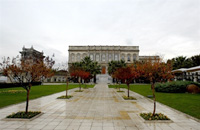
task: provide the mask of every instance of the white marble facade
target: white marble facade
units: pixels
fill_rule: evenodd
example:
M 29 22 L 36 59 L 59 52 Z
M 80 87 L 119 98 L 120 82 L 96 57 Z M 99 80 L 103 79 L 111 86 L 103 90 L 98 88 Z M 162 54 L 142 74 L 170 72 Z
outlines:
M 96 61 L 101 64 L 105 64 L 113 60 L 117 61 L 123 59 L 125 62 L 130 63 L 128 62 L 132 63 L 134 61 L 139 60 L 139 47 L 137 46 L 69 46 L 69 64 L 74 62 L 81 61 L 84 57 L 88 56 L 92 59 L 90 60 Z
M 84 57 L 88 56 L 92 59 L 91 60 L 96 61 L 102 66 L 102 72 L 104 67 L 105 69 L 105 73 L 107 73 L 108 62 L 113 61 L 111 60 L 117 61 L 122 59 L 123 60 L 127 63 L 132 63 L 135 61 L 139 60 L 139 46 L 69 46 L 69 62 L 68 60 L 69 66 L 74 62 L 78 62 L 81 61 Z

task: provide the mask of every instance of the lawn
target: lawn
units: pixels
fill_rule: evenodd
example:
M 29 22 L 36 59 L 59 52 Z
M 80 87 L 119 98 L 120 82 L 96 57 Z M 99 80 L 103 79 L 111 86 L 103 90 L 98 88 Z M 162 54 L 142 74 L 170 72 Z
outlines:
M 176 109 L 190 115 L 199 119 L 200 119 L 200 102 L 199 104 L 200 98 L 200 94 L 181 93 L 164 93 L 156 92 L 156 100 L 159 102 Z M 130 85 L 130 90 L 131 90 L 140 94 L 144 96 L 151 95 L 152 95 L 152 91 L 151 90 L 150 85 Z M 114 88 L 117 86 L 115 85 L 109 85 L 110 88 Z M 121 87 L 126 88 L 127 88 L 126 85 L 121 85 Z
M 26 101 L 26 92 L 16 93 L 1 93 L 2 91 L 15 90 L 26 90 L 21 87 L 17 87 L 15 88 L 8 88 L 0 89 L 0 108 L 13 104 L 19 103 L 25 101 Z M 59 92 L 67 90 L 66 89 L 66 85 L 64 84 L 62 85 L 45 85 L 33 86 L 31 89 L 30 95 L 30 99 L 33 99 L 48 95 Z M 69 84 L 69 89 L 71 89 L 79 87 L 79 85 L 77 84 Z M 88 88 L 90 88 L 94 87 L 94 85 L 87 85 Z M 84 86 L 83 84 L 82 87 Z

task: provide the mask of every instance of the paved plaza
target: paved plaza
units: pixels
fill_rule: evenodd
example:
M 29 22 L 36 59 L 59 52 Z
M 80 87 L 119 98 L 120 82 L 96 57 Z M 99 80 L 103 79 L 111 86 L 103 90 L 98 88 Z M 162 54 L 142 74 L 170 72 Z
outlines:
M 173 122 L 157 123 L 148 123 L 144 122 L 144 120 L 140 118 L 139 113 L 144 112 L 152 112 L 153 108 L 153 104 L 151 100 L 136 93 L 130 91 L 130 95 L 136 97 L 138 100 L 131 100 L 127 101 L 122 98 L 122 95 L 126 95 L 126 93 L 117 93 L 115 89 L 109 89 L 107 85 L 100 83 L 102 84 L 97 84 L 94 88 L 86 89 L 82 92 L 74 92 L 77 88 L 69 91 L 69 94 L 73 95 L 74 97 L 68 100 L 62 99 L 55 99 L 58 97 L 65 94 L 65 92 L 58 93 L 33 100 L 30 101 L 29 110 L 34 111 L 42 111 L 43 115 L 31 121 L 7 121 L 3 120 L 6 116 L 14 112 L 23 111 L 25 108 L 25 103 L 14 105 L 1 109 L 0 110 L 0 129 L 3 130 L 200 130 L 200 122 L 184 114 L 159 103 L 157 103 L 157 112 L 160 112 L 168 116 Z

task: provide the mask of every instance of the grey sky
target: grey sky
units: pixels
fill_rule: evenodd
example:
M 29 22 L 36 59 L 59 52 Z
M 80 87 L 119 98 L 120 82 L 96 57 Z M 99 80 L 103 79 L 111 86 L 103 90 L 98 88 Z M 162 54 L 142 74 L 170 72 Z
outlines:
M 10 56 L 10 57 L 18 55 L 23 46 L 30 48 L 32 44 L 35 49 L 41 51 L 43 50 L 46 55 L 51 55 L 55 52 L 55 59 L 57 63 L 66 62 L 68 59 L 68 45 L 133 45 L 140 47 L 140 55 L 154 55 L 156 54 L 163 55 L 165 59 L 183 55 L 189 57 L 193 55 L 200 54 L 200 0 L 0 0 L 0 57 L 6 56 Z

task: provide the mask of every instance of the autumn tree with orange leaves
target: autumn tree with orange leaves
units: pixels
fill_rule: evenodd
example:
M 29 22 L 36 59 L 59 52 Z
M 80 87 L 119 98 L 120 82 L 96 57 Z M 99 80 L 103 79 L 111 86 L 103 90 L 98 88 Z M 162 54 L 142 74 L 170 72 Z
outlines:
M 143 73 L 144 71 L 144 76 L 150 80 L 151 84 L 151 91 L 152 89 L 154 104 L 153 115 L 154 117 L 156 109 L 156 105 L 155 88 L 155 83 L 158 82 L 163 82 L 171 79 L 172 77 L 173 79 L 173 76 L 171 72 L 172 69 L 170 64 L 168 64 L 164 63 L 159 60 L 157 60 L 153 62 L 151 61 L 153 60 L 148 60 L 150 61 L 146 61 L 142 66 L 142 63 L 140 67 L 144 70 Z
M 55 62 L 52 58 L 46 57 L 46 58 L 42 60 L 43 59 L 27 59 L 23 61 L 21 59 L 17 58 L 13 58 L 11 62 L 10 58 L 5 59 L 0 65 L 4 75 L 8 77 L 9 78 L 11 82 L 16 83 L 14 82 L 20 83 L 23 88 L 27 91 L 26 101 L 26 105 L 25 112 L 27 115 L 29 103 L 29 98 L 30 92 L 32 85 L 33 82 L 41 82 L 45 79 L 49 77 L 53 76 L 54 72 L 53 74 L 52 68 Z
M 89 78 L 90 74 L 89 72 L 85 71 L 80 68 L 74 68 L 74 69 L 70 71 L 70 76 L 74 78 L 77 78 L 79 83 L 79 91 L 81 91 L 81 83 L 80 85 L 82 78 L 86 84 L 86 80 Z
M 128 91 L 128 99 L 129 97 L 130 83 L 136 78 L 139 76 L 139 72 L 138 74 L 137 69 L 135 66 L 131 65 L 131 66 L 122 67 L 117 69 L 114 73 L 115 74 L 113 74 L 115 78 L 118 78 L 116 79 L 123 81 L 121 80 L 125 81 L 126 85 L 127 83 Z
M 89 79 L 91 74 L 89 72 L 81 70 L 79 73 L 80 73 L 80 77 L 84 80 L 85 86 L 86 89 L 86 83 L 88 79 Z

